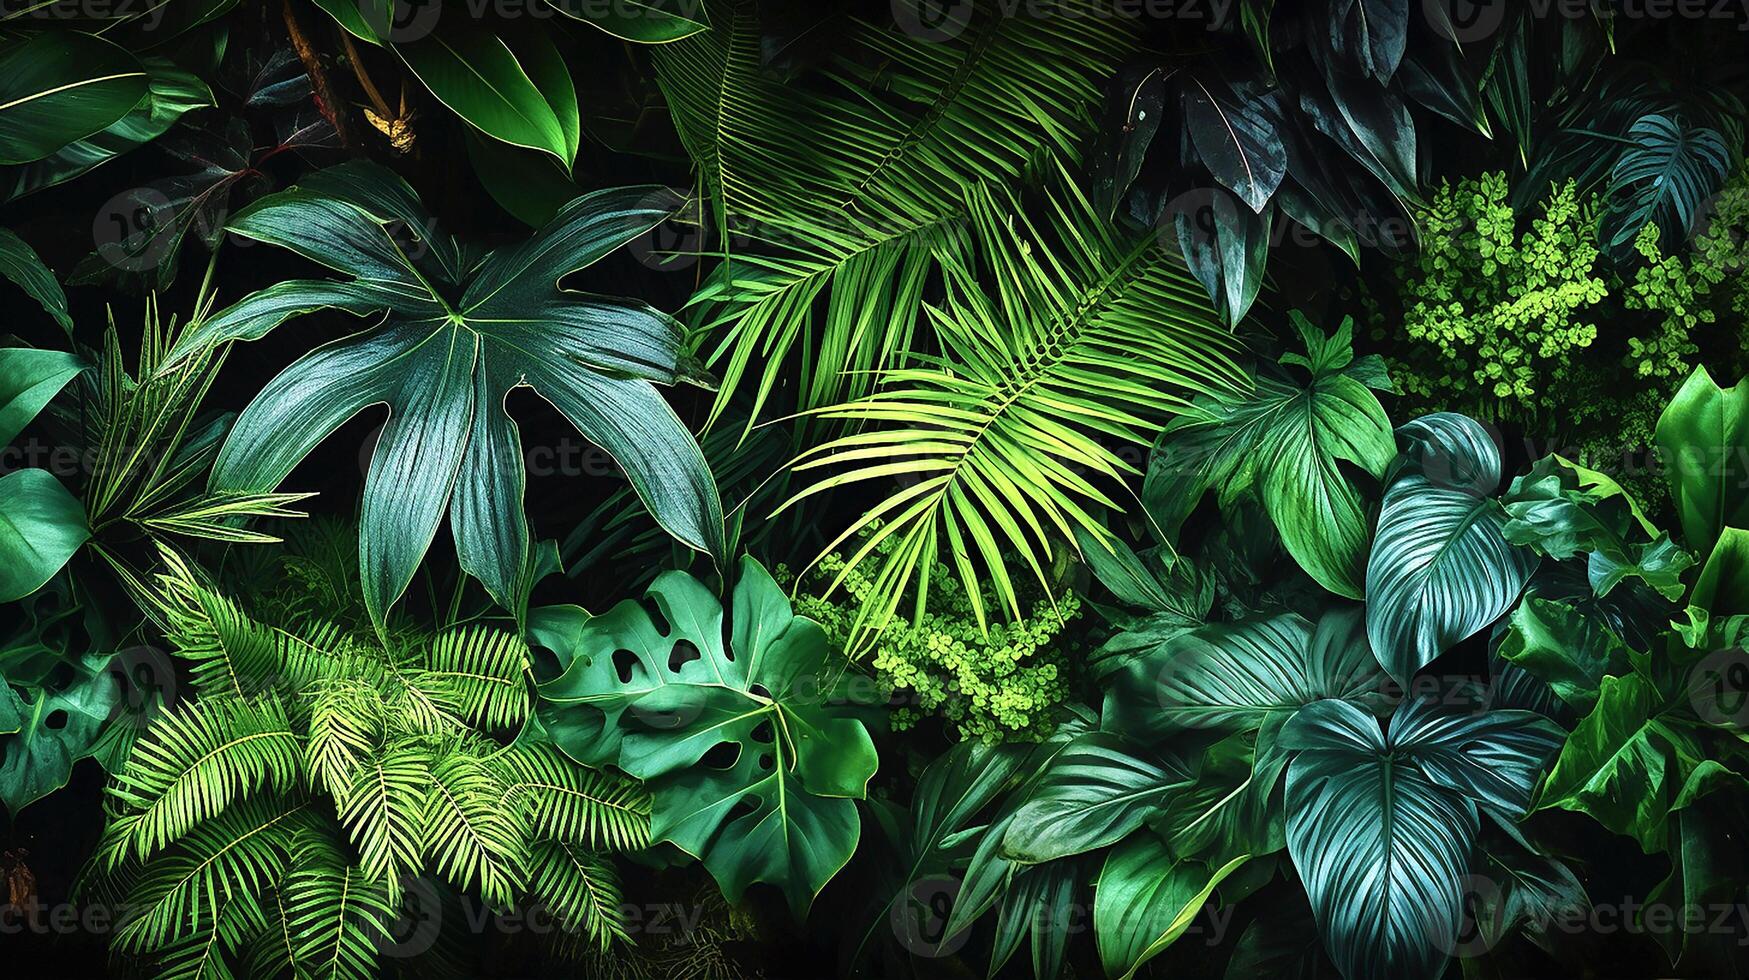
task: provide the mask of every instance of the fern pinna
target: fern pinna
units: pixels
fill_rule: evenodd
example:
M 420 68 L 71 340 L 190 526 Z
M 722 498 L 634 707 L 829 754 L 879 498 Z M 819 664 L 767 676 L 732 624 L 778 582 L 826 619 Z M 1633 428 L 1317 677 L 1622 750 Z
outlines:
M 146 960 L 157 977 L 278 976 L 365 977 L 441 955 L 442 945 L 399 934 L 397 918 L 470 895 L 497 911 L 541 909 L 560 927 L 556 947 L 597 951 L 626 936 L 616 873 L 604 854 L 648 845 L 650 801 L 642 786 L 623 776 L 583 768 L 559 753 L 529 721 L 528 650 L 518 637 L 473 624 L 433 634 L 405 628 L 380 636 L 296 615 L 275 623 L 215 589 L 177 555 L 165 553 L 166 571 L 156 579 L 157 610 L 174 653 L 186 666 L 193 690 L 144 736 L 108 790 L 109 821 L 87 886 L 125 909 L 113 940 L 114 952 Z

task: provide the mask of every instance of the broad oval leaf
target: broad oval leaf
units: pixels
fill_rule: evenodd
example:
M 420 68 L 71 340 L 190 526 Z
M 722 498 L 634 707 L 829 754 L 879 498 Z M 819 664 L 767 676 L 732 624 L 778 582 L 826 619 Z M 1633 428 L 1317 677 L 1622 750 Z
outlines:
M 1657 423 L 1654 436 L 1688 550 L 1698 555 L 1707 555 L 1725 527 L 1749 527 L 1749 458 L 1749 378 L 1727 390 L 1720 387 L 1703 366 L 1698 365 L 1664 410 Z
M 12 602 L 38 590 L 65 565 L 90 536 L 85 507 L 46 469 L 23 469 L 0 477 L 0 602 Z
M 568 16 L 588 23 L 613 36 L 629 41 L 652 44 L 675 41 L 708 29 L 709 25 L 704 22 L 700 3 L 695 0 L 618 0 L 610 4 L 595 3 L 590 0 L 546 0 L 556 9 Z
M 42 32 L 23 40 L 0 43 L 0 164 L 22 164 L 47 157 L 69 144 L 102 131 L 134 108 L 148 92 L 148 74 L 136 58 L 122 47 L 92 35 L 71 31 Z
M 66 384 L 90 366 L 76 355 L 64 352 L 31 348 L 0 348 L 0 446 L 10 443 L 36 416 Z
M 1538 563 L 1535 552 L 1509 544 L 1502 533 L 1507 516 L 1499 503 L 1475 487 L 1498 485 L 1498 452 L 1477 423 L 1457 415 L 1425 418 L 1403 428 L 1409 449 L 1385 495 L 1367 569 L 1367 621 L 1369 640 L 1380 664 L 1400 680 L 1406 680 L 1445 650 L 1487 626 L 1510 608 Z
M 1279 92 L 1256 83 L 1234 86 L 1221 78 L 1187 74 L 1181 84 L 1181 103 L 1186 127 L 1202 162 L 1224 186 L 1233 191 L 1256 213 L 1260 214 L 1286 175 L 1287 152 L 1277 129 L 1281 109 Z
M 441 26 L 422 38 L 392 45 L 397 55 L 436 98 L 481 133 L 506 143 L 549 153 L 568 167 L 575 161 L 577 142 L 575 93 L 566 74 L 562 90 L 549 82 L 544 89 L 534 78 L 540 73 L 536 63 L 525 64 L 502 37 L 473 23 L 459 28 Z
M 1258 375 L 1251 393 L 1198 399 L 1202 411 L 1171 422 L 1164 428 L 1151 457 L 1142 499 L 1165 533 L 1173 536 L 1207 489 L 1215 489 L 1223 503 L 1255 487 L 1290 554 L 1322 586 L 1348 598 L 1361 598 L 1369 534 L 1367 507 L 1338 463 L 1349 462 L 1373 477 L 1382 477 L 1396 452 L 1387 418 L 1372 389 L 1390 387 L 1376 357 L 1355 358 L 1352 349 L 1352 321 L 1347 319 L 1328 337 L 1297 312 L 1291 316 L 1308 353 L 1283 357 L 1283 364 L 1303 366 L 1311 375 L 1305 382 L 1282 372 Z
M 1387 679 L 1368 648 L 1359 610 L 1329 612 L 1315 625 L 1296 613 L 1236 624 L 1214 624 L 1174 636 L 1125 667 L 1107 693 L 1105 716 L 1110 727 L 1132 735 L 1166 735 L 1185 728 L 1256 729 L 1273 719 L 1278 722 L 1307 704 L 1326 698 L 1350 700 L 1376 711 L 1388 699 Z
M 1454 949 L 1463 917 L 1463 884 L 1480 824 L 1475 802 L 1430 780 L 1413 762 L 1395 755 L 1374 718 L 1342 701 L 1320 701 L 1302 710 L 1283 730 L 1283 745 L 1297 752 L 1288 769 L 1286 791 L 1288 849 L 1311 901 L 1327 953 L 1348 980 L 1434 980 L 1442 975 L 1450 949 Z
M 1538 809 L 1559 808 L 1588 814 L 1609 831 L 1634 838 L 1648 854 L 1666 847 L 1668 817 L 1686 775 L 1706 756 L 1692 729 L 1667 717 L 1668 704 L 1652 680 L 1636 672 L 1602 678 L 1593 710 L 1580 721 L 1566 741 L 1539 796 Z
M 1147 759 L 1140 748 L 1106 733 L 1093 733 L 1072 741 L 1053 757 L 1022 803 L 1003 837 L 1002 855 L 1023 863 L 1034 864 L 1079 854 L 1117 842 L 1155 814 L 1170 794 L 1191 784 L 1192 776 L 1178 761 L 1166 758 Z
M 1094 904 L 1094 931 L 1100 957 L 1108 977 L 1128 979 L 1146 962 L 1184 934 L 1222 880 L 1250 859 L 1242 854 L 1215 868 L 1196 860 L 1176 858 L 1160 839 L 1150 834 L 1134 835 L 1109 852 L 1099 875 Z

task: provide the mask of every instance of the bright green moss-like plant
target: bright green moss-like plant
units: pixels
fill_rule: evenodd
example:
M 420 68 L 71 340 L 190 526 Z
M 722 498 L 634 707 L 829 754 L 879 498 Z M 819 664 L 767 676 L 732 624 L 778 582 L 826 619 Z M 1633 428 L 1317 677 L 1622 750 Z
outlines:
M 1513 212 L 1506 175 L 1493 173 L 1441 187 L 1422 217 L 1421 252 L 1399 270 L 1400 335 L 1376 309 L 1374 336 L 1391 344 L 1392 374 L 1408 397 L 1410 410 L 1454 410 L 1561 441 L 1562 447 L 1605 467 L 1646 446 L 1659 408 L 1699 361 L 1740 356 L 1744 349 L 1732 325 L 1749 310 L 1749 294 L 1738 284 L 1745 265 L 1744 230 L 1749 227 L 1749 182 L 1739 173 L 1714 200 L 1691 243 L 1661 243 L 1656 224 L 1648 224 L 1635 241 L 1636 261 L 1613 266 L 1600 250 L 1597 217 L 1600 199 L 1580 194 L 1572 182 L 1558 187 L 1531 213 Z
M 895 618 L 874 642 L 868 660 L 886 694 L 898 694 L 902 704 L 890 715 L 894 730 L 906 730 L 934 715 L 946 720 L 962 738 L 989 742 L 1038 739 L 1051 733 L 1056 708 L 1068 698 L 1070 666 L 1062 635 L 1066 624 L 1080 614 L 1080 599 L 1069 593 L 1054 601 L 1037 597 L 1020 620 L 989 622 L 987 634 L 981 629 L 963 587 L 946 566 L 938 562 L 928 572 L 932 583 L 923 615 L 915 622 L 903 617 Z M 827 599 L 803 591 L 795 601 L 797 613 L 819 621 L 835 643 L 843 643 L 851 634 L 859 608 L 875 585 L 858 567 L 848 571 L 839 590 Z M 808 576 L 808 584 L 825 584 L 844 571 L 844 557 L 835 553 L 824 558 Z M 875 547 L 877 553 L 892 547 L 896 538 L 888 537 Z M 999 608 L 988 589 L 983 596 L 986 608 Z

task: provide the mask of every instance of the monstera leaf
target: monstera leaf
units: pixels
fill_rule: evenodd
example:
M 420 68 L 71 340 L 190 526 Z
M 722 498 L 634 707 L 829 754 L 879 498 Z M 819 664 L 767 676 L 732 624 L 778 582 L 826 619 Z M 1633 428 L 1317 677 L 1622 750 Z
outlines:
M 73 668 L 66 682 L 59 681 L 57 672 L 44 673 L 33 665 L 16 663 L 9 657 L 0 657 L 0 803 L 14 816 L 26 806 L 66 785 L 75 762 L 92 755 L 121 695 L 114 675 L 104 668 L 108 656 L 89 656 L 65 665 Z
M 1329 338 L 1297 312 L 1291 315 L 1308 353 L 1281 357 L 1281 364 L 1302 367 L 1311 377 L 1301 382 L 1284 373 L 1259 375 L 1250 394 L 1198 401 L 1202 411 L 1169 422 L 1153 450 L 1143 500 L 1164 531 L 1173 535 L 1206 491 L 1215 488 L 1223 505 L 1251 488 L 1257 490 L 1289 553 L 1321 586 L 1349 598 L 1361 598 L 1368 543 L 1368 519 L 1365 504 L 1338 465 L 1344 461 L 1375 477 L 1382 477 L 1395 452 L 1388 421 L 1372 389 L 1390 390 L 1389 378 L 1377 356 L 1355 358 L 1352 347 L 1352 319 L 1346 319 Z
M 658 522 L 684 544 L 716 556 L 723 551 L 721 504 L 703 456 L 690 434 L 653 386 L 693 377 L 676 322 L 644 304 L 561 289 L 558 282 L 659 223 L 669 214 L 669 200 L 658 187 L 600 191 L 577 199 L 531 237 L 482 257 L 437 230 L 404 180 L 371 163 L 349 163 L 312 175 L 293 188 L 262 198 L 232 221 L 231 232 L 290 249 L 351 279 L 285 281 L 249 296 L 190 330 L 170 353 L 171 364 L 202 345 L 259 338 L 289 318 L 330 306 L 357 314 L 388 312 L 381 326 L 316 349 L 278 374 L 240 415 L 213 465 L 212 491 L 262 492 L 276 487 L 320 440 L 367 406 L 387 403 L 391 413 L 372 456 L 362 509 L 360 555 L 365 603 L 377 623 L 405 590 L 448 510 L 460 563 L 502 604 L 515 609 L 531 536 L 521 507 L 525 481 L 518 429 L 504 410 L 511 389 L 530 386 L 619 464 Z
M 1255 729 L 1288 716 L 1306 704 L 1328 698 L 1351 700 L 1373 710 L 1385 703 L 1387 679 L 1370 653 L 1357 610 L 1326 613 L 1316 625 L 1295 613 L 1235 624 L 1214 624 L 1174 636 L 1125 667 L 1108 691 L 1105 714 L 1109 727 L 1136 736 L 1143 734 L 1167 735 L 1185 728 Z
M 1349 980 L 1440 977 L 1462 924 L 1464 886 L 1479 828 L 1478 802 L 1514 806 L 1529 795 L 1544 761 L 1560 743 L 1560 728 L 1531 712 L 1454 710 L 1425 699 L 1408 702 L 1393 716 L 1388 736 L 1375 719 L 1350 703 L 1326 699 L 1306 707 L 1284 726 L 1281 744 L 1296 753 L 1287 771 L 1286 798 L 1288 849 L 1310 898 L 1327 953 Z
M 1398 432 L 1406 447 L 1386 491 L 1367 571 L 1367 621 L 1369 638 L 1378 662 L 1400 680 L 1406 680 L 1452 645 L 1483 629 L 1511 607 L 1538 562 L 1535 552 L 1509 544 L 1503 533 L 1507 512 L 1490 495 L 1497 486 L 1501 469 L 1498 451 L 1478 423 L 1461 415 L 1438 412 L 1406 424 Z
M 798 918 L 804 918 L 815 894 L 850 859 L 860 833 L 856 806 L 878 766 L 872 738 L 851 709 L 833 704 L 844 665 L 816 623 L 793 615 L 784 593 L 755 560 L 742 560 L 726 631 L 722 606 L 703 584 L 685 573 L 670 571 L 657 578 L 647 593 L 668 626 L 660 629 L 644 606 L 629 600 L 594 618 L 577 607 L 548 607 L 531 613 L 531 638 L 557 655 L 561 671 L 540 685 L 542 722 L 561 749 L 585 765 L 613 764 L 646 781 L 654 797 L 651 834 L 701 858 L 730 901 L 738 901 L 749 884 L 762 881 L 782 888 Z

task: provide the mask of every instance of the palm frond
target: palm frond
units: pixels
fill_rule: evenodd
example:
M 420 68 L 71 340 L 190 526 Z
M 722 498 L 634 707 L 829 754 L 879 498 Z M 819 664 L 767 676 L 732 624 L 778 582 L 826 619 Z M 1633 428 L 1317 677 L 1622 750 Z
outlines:
M 507 771 L 507 805 L 526 808 L 526 822 L 541 838 L 596 849 L 630 851 L 648 846 L 651 803 L 649 792 L 636 780 L 581 766 L 550 746 L 520 741 L 496 757 Z
M 432 781 L 430 749 L 420 743 L 404 742 L 390 746 L 361 762 L 348 784 L 335 794 L 339 820 L 359 854 L 359 867 L 367 880 L 386 884 L 391 902 L 399 899 L 400 875 L 420 867 L 425 831 L 421 820 Z
M 366 758 L 374 754 L 386 738 L 389 724 L 386 707 L 375 685 L 348 679 L 339 679 L 319 684 L 310 695 L 308 734 L 304 749 L 307 778 L 312 788 L 320 788 L 338 800 L 350 785 Z
M 630 942 L 630 937 L 621 911 L 622 901 L 618 877 L 609 863 L 579 845 L 560 841 L 544 841 L 531 848 L 529 889 L 534 901 L 552 913 L 566 933 L 593 944 L 604 951 L 616 940 Z
M 274 688 L 297 690 L 338 672 L 337 660 L 352 651 L 335 626 L 321 623 L 309 624 L 297 633 L 256 622 L 237 603 L 213 590 L 189 562 L 170 548 L 159 549 L 166 570 L 157 577 L 156 604 L 168 640 L 180 658 L 189 662 L 199 696 L 251 696 Z
M 282 705 L 271 696 L 254 702 L 222 698 L 205 699 L 165 713 L 135 746 L 126 764 L 109 789 L 109 793 L 126 811 L 111 823 L 108 833 L 143 859 L 259 790 L 285 791 L 298 783 L 301 746 Z
M 352 865 L 336 845 L 319 831 L 300 834 L 293 853 L 294 868 L 284 884 L 286 930 L 294 937 L 294 960 L 298 977 L 314 980 L 340 980 L 377 977 L 378 950 L 389 937 L 388 927 L 395 917 L 395 906 L 386 884 Z
M 914 37 L 881 24 L 855 21 L 821 87 L 812 89 L 776 81 L 761 64 L 759 18 L 752 0 L 721 0 L 708 7 L 713 29 L 656 50 L 657 77 L 714 210 L 726 260 L 697 297 L 700 331 L 711 345 L 707 359 L 722 377 L 713 423 L 746 380 L 758 377 L 749 424 L 760 417 L 789 353 L 800 355 L 800 407 L 812 407 L 868 392 L 872 372 L 891 366 L 912 348 L 924 285 L 937 266 L 963 252 L 966 191 L 1026 177 L 1043 158 L 1073 159 L 1092 122 L 1086 107 L 1098 103 L 1099 88 L 1134 46 L 1131 23 L 1099 9 L 1099 0 L 1067 0 L 1047 16 L 1007 10 L 998 0 L 978 0 L 963 34 L 941 41 Z M 731 228 L 771 254 L 727 251 Z M 816 322 L 815 305 L 824 300 L 824 319 Z
M 117 930 L 113 942 L 118 949 L 135 952 L 165 949 L 177 941 L 207 935 L 221 922 L 265 922 L 260 898 L 287 874 L 295 832 L 312 825 L 308 803 L 289 797 L 262 797 L 249 800 L 201 824 L 170 849 L 147 863 L 129 894 L 129 915 Z
M 506 908 L 514 901 L 516 883 L 524 879 L 527 856 L 524 839 L 513 811 L 504 806 L 505 786 L 492 767 L 480 759 L 459 751 L 446 751 L 432 769 L 432 781 L 422 818 L 424 853 L 436 871 L 461 888 L 477 887 L 487 903 Z
M 956 570 L 980 624 L 987 625 L 980 587 L 987 581 L 1010 619 L 1022 616 L 1008 554 L 1049 593 L 1047 567 L 1059 548 L 1073 548 L 1077 528 L 1104 542 L 1110 534 L 1088 506 L 1124 509 L 1100 484 L 1118 488 L 1138 471 L 1107 445 L 1112 441 L 1147 445 L 1161 419 L 1187 407 L 1192 393 L 1240 388 L 1248 382 L 1233 360 L 1237 345 L 1175 255 L 1153 236 L 1125 236 L 1099 219 L 1081 189 L 1063 171 L 1042 202 L 1036 223 L 1015 196 L 974 188 L 968 205 L 992 292 L 972 264 L 946 266 L 947 301 L 930 311 L 945 354 L 886 372 L 882 391 L 819 413 L 866 427 L 801 454 L 796 470 L 835 470 L 797 493 L 784 506 L 840 485 L 898 485 L 827 546 L 827 554 L 852 537 L 864 535 L 832 587 L 882 546 L 870 600 L 859 613 L 852 645 L 859 647 L 888 622 L 908 593 L 921 613 L 930 582 L 924 572 L 940 559 Z
M 443 633 L 427 647 L 423 669 L 415 673 L 409 681 L 446 705 L 454 715 L 471 725 L 499 729 L 518 727 L 528 716 L 532 697 L 524 677 L 530 653 L 521 639 L 512 633 L 483 626 L 472 626 Z

